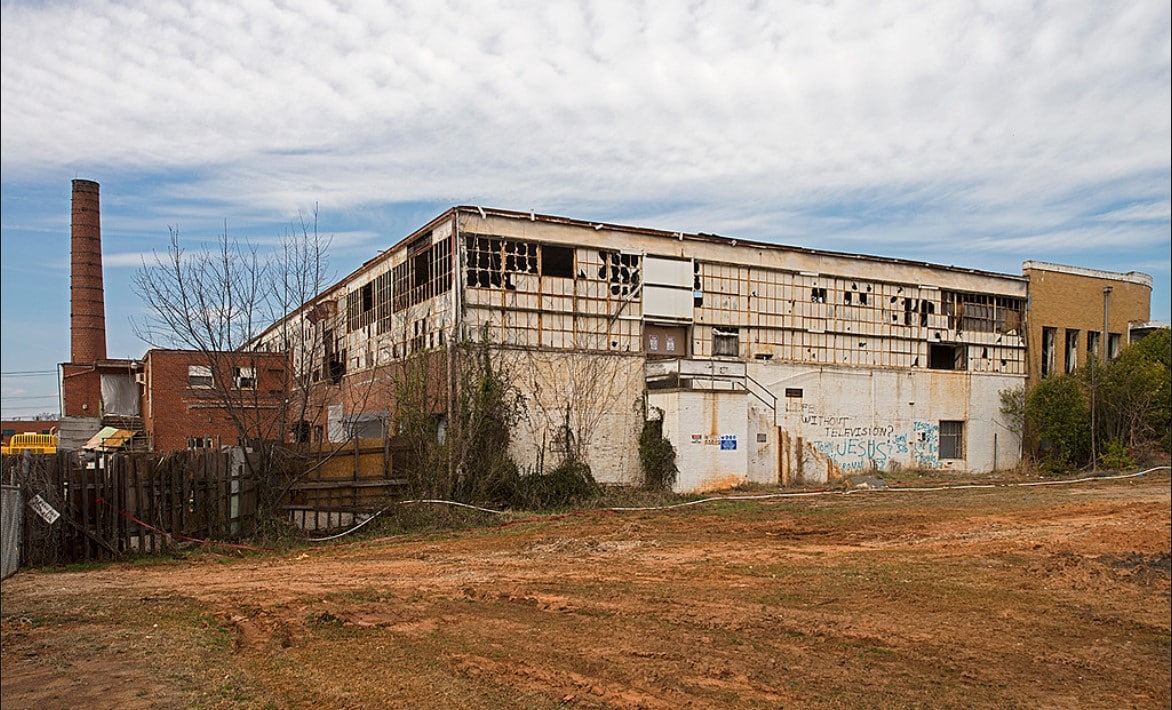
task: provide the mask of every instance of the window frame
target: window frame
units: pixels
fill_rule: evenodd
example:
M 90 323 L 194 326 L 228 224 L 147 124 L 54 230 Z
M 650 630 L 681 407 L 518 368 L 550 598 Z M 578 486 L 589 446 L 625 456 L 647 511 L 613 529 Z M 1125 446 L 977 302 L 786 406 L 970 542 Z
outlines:
M 961 420 L 939 420 L 938 460 L 963 460 L 965 456 L 965 422 Z M 946 455 L 945 440 L 951 442 L 948 452 L 956 455 Z
M 187 389 L 214 389 L 215 385 L 215 379 L 211 367 L 207 365 L 198 365 L 188 364 Z

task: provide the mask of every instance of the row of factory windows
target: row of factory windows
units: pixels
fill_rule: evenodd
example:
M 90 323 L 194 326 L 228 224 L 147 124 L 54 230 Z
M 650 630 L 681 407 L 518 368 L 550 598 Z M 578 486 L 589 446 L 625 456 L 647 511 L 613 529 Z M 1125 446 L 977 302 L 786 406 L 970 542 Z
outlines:
M 1055 327 L 1043 327 L 1041 349 L 1041 377 L 1049 377 L 1059 373 L 1057 357 L 1060 350 L 1063 355 L 1063 367 L 1061 371 L 1067 374 L 1073 373 L 1080 365 L 1079 355 L 1081 331 L 1076 329 L 1064 329 L 1064 342 L 1061 350 L 1058 345 L 1058 337 L 1059 329 Z M 1086 331 L 1086 363 L 1100 358 L 1102 331 Z M 1122 338 L 1120 333 L 1108 333 L 1106 354 L 1109 359 L 1115 359 L 1120 353 Z
M 897 325 L 945 327 L 958 332 L 1017 333 L 1021 327 L 1024 299 L 940 289 L 939 299 L 920 297 L 920 293 L 901 296 L 902 287 L 892 290 L 893 284 L 874 284 L 846 279 L 830 279 L 830 285 L 799 286 L 796 280 L 805 275 L 787 271 L 694 261 L 694 307 L 704 308 L 705 287 L 716 294 L 740 291 L 752 284 L 775 298 L 759 298 L 757 302 L 774 305 L 780 295 L 792 298 L 807 287 L 809 303 L 882 308 Z M 470 233 L 461 240 L 465 255 L 464 279 L 469 288 L 517 290 L 527 276 L 603 281 L 613 296 L 637 299 L 642 282 L 641 255 L 603 249 L 587 249 Z M 406 245 L 407 259 L 345 295 L 345 332 L 351 333 L 375 324 L 379 336 L 392 330 L 393 316 L 452 289 L 453 264 L 450 240 L 433 241 L 430 232 Z M 404 333 L 396 333 L 386 351 L 394 360 L 420 350 L 443 345 L 443 336 L 423 321 L 403 319 Z M 327 329 L 323 341 L 323 359 L 313 379 L 338 382 L 349 367 L 376 364 L 359 360 L 348 364 L 344 339 Z M 727 334 L 715 333 L 711 353 L 720 357 L 732 349 Z M 945 350 L 965 352 L 962 346 L 934 345 L 928 361 L 942 363 L 947 359 Z M 714 276 L 706 281 L 703 271 L 710 266 Z M 933 318 L 938 308 L 947 321 Z M 572 339 L 562 339 L 557 343 L 567 348 Z M 734 314 L 743 319 L 745 309 L 737 308 Z M 965 356 L 958 354 L 951 359 L 961 362 Z M 947 369 L 964 369 L 963 363 Z
M 602 249 L 597 251 L 598 260 L 577 260 L 575 247 L 473 234 L 464 236 L 466 285 L 473 288 L 499 288 L 517 290 L 517 275 L 578 279 L 595 278 L 608 283 L 614 296 L 635 296 L 641 284 L 640 255 Z M 380 335 L 390 329 L 391 315 L 448 291 L 452 285 L 451 241 L 443 240 L 433 243 L 430 232 L 407 245 L 407 259 L 346 295 L 347 331 L 352 332 L 377 322 Z M 942 290 L 939 300 L 896 295 L 889 295 L 883 310 L 892 311 L 891 320 L 897 324 L 927 326 L 939 307 L 952 331 L 1011 333 L 1019 331 L 1025 302 L 1018 298 Z M 840 279 L 838 298 L 824 285 L 809 286 L 809 303 L 880 307 L 872 284 Z M 784 289 L 777 287 L 784 281 L 792 282 L 797 273 L 755 268 L 754 286 L 759 284 L 769 311 L 776 311 L 778 297 L 794 301 L 799 287 L 789 282 Z M 715 273 L 706 289 L 718 293 L 736 293 L 747 268 L 732 266 L 738 275 L 734 280 L 717 274 L 731 267 L 713 264 Z M 702 261 L 694 262 L 694 304 L 698 309 L 704 305 L 705 282 Z

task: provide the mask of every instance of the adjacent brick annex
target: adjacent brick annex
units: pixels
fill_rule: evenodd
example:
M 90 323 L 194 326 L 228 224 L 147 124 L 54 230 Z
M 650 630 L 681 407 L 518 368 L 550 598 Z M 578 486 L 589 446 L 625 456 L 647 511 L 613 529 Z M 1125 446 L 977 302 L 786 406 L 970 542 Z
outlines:
M 1149 319 L 1152 282 L 1151 276 L 1138 272 L 1121 273 L 1028 260 L 1023 265 L 1023 273 L 1029 281 L 1028 350 L 1028 382 L 1033 385 L 1045 376 L 1067 372 L 1085 366 L 1091 356 L 1103 357 L 1105 343 L 1116 342 L 1120 350 L 1130 343 L 1130 325 Z M 1048 373 L 1043 367 L 1043 359 L 1046 354 L 1046 329 L 1052 329 L 1053 371 Z M 1073 353 L 1067 352 L 1068 337 L 1075 339 Z M 1102 335 L 1106 314 L 1108 334 L 1105 340 Z M 1104 289 L 1109 289 L 1104 298 Z
M 284 438 L 283 409 L 286 389 L 287 361 L 284 354 L 251 352 L 205 354 L 197 350 L 155 350 L 147 351 L 143 360 L 142 414 L 144 430 L 156 451 L 183 449 L 190 446 L 237 445 L 242 429 L 278 439 Z M 247 427 L 238 426 L 233 417 L 247 417 Z

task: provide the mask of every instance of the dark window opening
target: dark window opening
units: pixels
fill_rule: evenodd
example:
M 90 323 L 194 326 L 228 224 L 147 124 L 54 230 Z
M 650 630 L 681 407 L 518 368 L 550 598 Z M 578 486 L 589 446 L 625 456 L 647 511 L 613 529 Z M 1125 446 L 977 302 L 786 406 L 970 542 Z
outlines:
M 785 388 L 785 397 L 790 398 L 803 398 L 803 388 Z
M 966 346 L 953 344 L 929 344 L 929 362 L 928 367 L 932 369 L 949 370 L 963 370 L 967 369 L 966 355 L 967 351 Z
M 1079 331 L 1067 329 L 1065 335 L 1065 370 L 1066 374 L 1072 374 L 1077 368 Z
M 1112 360 L 1116 359 L 1120 355 L 1121 339 L 1120 334 L 1114 333 L 1110 333 L 1108 336 L 1108 346 L 1107 350 L 1108 358 Z
M 374 307 L 374 283 L 368 283 L 362 287 L 361 291 L 362 307 L 363 313 L 371 311 Z
M 345 350 L 339 347 L 341 343 L 334 337 L 332 329 L 327 329 L 323 335 L 323 347 L 324 375 L 331 384 L 340 384 L 346 372 L 346 355 Z
M 852 304 L 852 294 L 849 290 L 844 293 L 844 302 L 847 306 Z
M 541 275 L 548 277 L 574 278 L 574 248 L 570 247 L 547 245 L 541 245 Z
M 412 273 L 411 277 L 412 301 L 416 303 L 420 301 L 415 298 L 415 293 L 420 290 L 424 289 L 430 280 L 430 265 L 429 254 L 425 251 L 412 258 Z
M 516 289 L 512 274 L 524 273 L 538 274 L 538 245 L 524 241 L 502 239 L 469 234 L 465 241 L 467 285 L 472 287 Z M 564 276 L 572 276 L 573 249 L 570 247 L 570 271 Z
M 939 421 L 939 459 L 964 459 L 964 421 Z
M 826 303 L 827 292 L 825 288 L 813 287 L 811 290 L 811 302 L 818 303 Z
M 305 420 L 300 420 L 291 426 L 291 433 L 294 443 L 309 443 L 311 435 L 311 426 L 309 422 Z
M 1088 331 L 1087 338 L 1087 345 L 1088 361 L 1096 360 L 1100 352 L 1100 347 L 1101 333 L 1097 331 Z
M 1048 327 L 1043 327 L 1042 331 L 1041 356 L 1041 375 L 1043 378 L 1051 376 L 1055 373 L 1056 328 Z

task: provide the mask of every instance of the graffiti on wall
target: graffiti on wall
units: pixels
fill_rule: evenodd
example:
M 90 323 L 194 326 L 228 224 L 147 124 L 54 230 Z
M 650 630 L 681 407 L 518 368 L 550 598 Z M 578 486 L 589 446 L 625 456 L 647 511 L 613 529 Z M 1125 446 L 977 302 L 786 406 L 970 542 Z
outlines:
M 939 427 L 938 423 L 915 421 L 913 425 L 912 452 L 914 462 L 918 466 L 926 468 L 932 468 L 939 465 Z
M 917 421 L 913 423 L 912 432 L 897 431 L 894 424 L 870 424 L 860 426 L 853 424 L 850 416 L 816 413 L 811 405 L 803 405 L 802 422 L 810 433 L 809 437 L 815 449 L 843 471 L 878 469 L 887 469 L 891 463 L 900 464 L 910 463 L 918 467 L 933 468 L 939 465 L 939 424 Z

